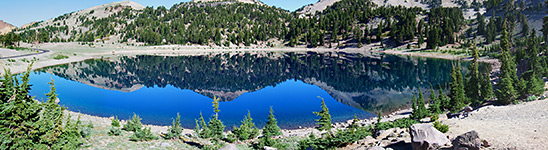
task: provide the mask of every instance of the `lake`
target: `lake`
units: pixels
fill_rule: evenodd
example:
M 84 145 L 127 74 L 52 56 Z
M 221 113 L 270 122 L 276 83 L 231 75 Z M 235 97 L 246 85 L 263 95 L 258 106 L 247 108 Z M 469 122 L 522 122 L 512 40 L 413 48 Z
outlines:
M 324 99 L 334 122 L 341 122 L 352 119 L 355 115 L 359 118 L 369 118 L 380 112 L 386 113 L 408 106 L 413 93 L 418 91 L 418 86 L 427 93 L 431 86 L 447 88 L 450 79 L 450 70 L 455 62 L 447 60 L 378 54 L 367 55 L 337 52 L 319 53 L 314 52 L 290 53 L 247 53 L 226 53 L 195 56 L 126 56 L 115 58 L 89 60 L 39 69 L 31 74 L 31 94 L 41 100 L 46 99 L 45 93 L 49 92 L 49 80 L 54 79 L 60 104 L 75 112 L 105 117 L 116 116 L 121 119 L 128 119 L 135 113 L 140 115 L 144 124 L 170 125 L 176 114 L 180 112 L 182 127 L 193 128 L 201 112 L 206 120 L 212 115 L 212 100 L 214 96 L 221 98 L 219 117 L 227 127 L 239 125 L 249 110 L 257 126 L 262 127 L 266 122 L 270 107 L 273 107 L 279 126 L 288 129 L 313 126 L 318 117 L 311 112 L 321 110 L 321 98 Z M 463 72 L 467 72 L 468 62 L 462 62 Z

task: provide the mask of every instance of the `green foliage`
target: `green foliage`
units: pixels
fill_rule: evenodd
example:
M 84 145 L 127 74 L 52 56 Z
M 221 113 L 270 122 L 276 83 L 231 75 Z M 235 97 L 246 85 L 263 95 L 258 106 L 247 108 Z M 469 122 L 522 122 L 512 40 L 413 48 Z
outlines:
M 328 106 L 326 106 L 323 98 L 319 97 L 322 101 L 322 110 L 319 112 L 312 112 L 318 116 L 320 116 L 320 118 L 316 120 L 318 122 L 315 124 L 319 125 L 318 130 L 323 131 L 325 130 L 328 131 L 330 130 L 332 126 L 331 121 L 331 114 L 330 116 L 329 111 L 327 107 Z
M 262 135 L 263 135 L 260 139 L 260 144 L 258 145 L 265 146 L 271 146 L 277 143 L 276 142 L 276 141 L 270 138 L 273 136 L 281 135 L 282 133 L 280 130 L 279 126 L 277 124 L 277 120 L 274 115 L 274 112 L 271 106 L 270 108 L 270 113 L 268 117 L 268 120 L 265 126 L 262 131 Z
M 60 55 L 57 55 L 53 58 L 57 60 L 64 59 L 70 58 L 68 56 L 59 54 Z
M 445 133 L 449 131 L 449 126 L 441 123 L 438 121 L 437 121 L 433 123 L 434 128 L 435 128 L 439 131 L 443 133 Z
M 253 119 L 252 120 L 249 110 L 247 116 L 245 116 L 244 120 L 241 121 L 242 123 L 238 129 L 238 127 L 234 127 L 233 134 L 240 140 L 246 140 L 255 138 L 259 133 L 259 129 L 257 129 L 252 121 Z
M 428 111 L 434 114 L 439 114 L 443 112 L 441 107 L 442 103 L 442 100 L 438 99 L 438 97 L 436 97 L 435 92 L 433 87 L 431 85 L 430 94 L 430 100 L 432 101 L 429 106 Z M 443 94 L 442 92 L 441 94 Z
M 175 121 L 174 119 L 172 125 L 168 130 L 169 131 L 165 134 L 164 138 L 167 139 L 178 139 L 181 134 L 183 130 L 180 123 L 180 117 L 179 113 L 177 113 L 177 117 Z
M 30 89 L 29 78 L 32 64 L 27 69 L 27 71 L 20 76 L 20 80 L 8 70 L 5 70 L 5 74 L 0 79 L 0 109 L 0 137 L 0 149 L 79 149 L 83 143 L 82 126 L 79 120 L 71 124 L 71 118 L 65 118 L 63 111 L 66 109 L 55 103 L 57 94 L 53 81 L 49 82 L 51 86 L 51 91 L 45 95 L 49 98 L 45 103 L 40 103 L 28 95 Z
M 474 59 L 473 58 L 472 62 L 469 67 L 470 72 L 467 79 L 465 92 L 472 105 L 472 106 L 476 106 L 480 105 L 483 101 L 483 100 L 480 94 L 481 84 L 481 75 L 479 72 L 479 58 L 478 49 L 474 47 L 473 49 L 472 49 L 474 53 L 473 55 Z
M 413 113 L 411 117 L 412 118 L 418 120 L 422 119 L 422 118 L 426 117 L 431 113 L 426 109 L 423 95 L 421 90 L 419 86 L 419 98 L 417 99 L 414 93 L 412 101 L 414 101 L 413 104 L 417 105 L 413 107 Z
M 312 133 L 309 138 L 299 141 L 299 149 L 309 149 L 307 148 L 316 149 L 334 149 L 338 147 L 343 147 L 348 145 L 354 142 L 365 138 L 366 137 L 371 135 L 371 131 L 370 133 L 368 127 L 360 127 L 353 129 L 354 128 L 349 128 L 342 130 L 338 130 L 332 135 L 328 134 L 325 136 L 318 138 L 316 138 Z
M 196 132 L 199 137 L 204 138 L 209 138 L 210 132 L 210 131 L 205 121 L 201 112 L 200 113 L 200 123 L 201 127 L 200 129 L 198 125 L 196 126 L 198 127 L 194 129 L 198 131 L 200 132 Z
M 449 100 L 449 105 L 448 107 L 450 111 L 457 111 L 464 107 L 464 102 L 466 102 L 466 97 L 465 97 L 463 81 L 460 64 L 458 61 L 457 66 L 453 67 L 451 76 L 452 80 L 450 84 L 451 89 L 449 94 L 450 102 Z
M 124 125 L 123 130 L 136 132 L 137 131 L 141 129 L 142 127 L 141 118 L 139 116 L 134 113 L 134 115 L 131 120 L 127 121 L 128 122 Z
M 158 139 L 158 137 L 154 136 L 150 130 L 150 128 L 148 128 L 142 129 L 140 128 L 136 130 L 132 136 L 130 136 L 130 140 L 133 141 L 149 141 Z
M 214 113 L 209 122 L 207 127 L 210 133 L 208 134 L 211 134 L 207 137 L 210 137 L 214 139 L 219 140 L 223 138 L 223 132 L 225 127 L 222 122 L 218 119 L 218 112 L 220 111 L 218 108 L 220 99 L 215 96 L 214 96 L 212 104 L 213 104 L 214 112 Z

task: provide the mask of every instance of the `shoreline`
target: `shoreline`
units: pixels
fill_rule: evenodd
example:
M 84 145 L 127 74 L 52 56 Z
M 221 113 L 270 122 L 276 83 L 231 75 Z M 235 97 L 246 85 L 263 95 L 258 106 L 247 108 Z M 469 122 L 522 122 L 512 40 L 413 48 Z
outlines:
M 36 60 L 33 66 L 33 70 L 42 68 L 52 66 L 82 61 L 90 59 L 98 59 L 106 57 L 110 58 L 114 57 L 144 55 L 169 56 L 188 56 L 201 55 L 215 53 L 238 52 L 248 52 L 252 53 L 271 52 L 279 53 L 288 52 L 336 52 L 357 53 L 366 55 L 370 55 L 374 53 L 378 53 L 394 55 L 442 59 L 451 60 L 461 60 L 468 61 L 472 58 L 459 55 L 444 54 L 436 52 L 428 52 L 424 53 L 418 52 L 410 52 L 394 48 L 385 50 L 381 49 L 374 43 L 365 46 L 361 48 L 343 48 L 345 49 L 329 48 L 283 47 L 247 47 L 243 48 L 237 47 L 215 47 L 192 45 L 193 46 L 181 45 L 140 46 L 129 46 L 122 44 L 109 44 L 95 43 L 94 46 L 82 45 L 72 42 L 66 43 L 46 43 L 35 45 L 25 43 L 21 46 L 36 49 L 40 49 L 49 50 L 49 52 L 44 54 L 35 55 L 18 58 L 18 60 L 28 60 L 28 62 L 18 61 L 14 62 L 10 62 L 6 59 L 0 60 L 0 64 L 2 64 L 14 74 L 22 73 L 27 70 L 30 60 Z M 500 64 L 497 59 L 490 59 L 483 57 L 480 62 L 492 64 L 493 68 L 491 72 L 495 72 L 500 68 Z M 64 55 L 70 58 L 57 60 L 53 58 L 58 55 Z M 9 49 L 0 49 L 0 56 L 2 52 Z M 0 74 L 4 74 L 4 70 L 0 70 Z M 14 52 L 3 52 L 9 54 Z

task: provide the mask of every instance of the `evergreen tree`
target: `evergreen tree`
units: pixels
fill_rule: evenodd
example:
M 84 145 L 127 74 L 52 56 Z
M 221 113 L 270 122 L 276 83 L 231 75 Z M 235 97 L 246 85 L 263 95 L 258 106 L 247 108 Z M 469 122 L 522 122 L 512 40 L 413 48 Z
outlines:
M 482 74 L 481 83 L 481 89 L 480 93 L 481 95 L 481 99 L 485 100 L 489 100 L 489 99 L 493 98 L 493 89 L 489 75 L 489 72 Z
M 117 117 L 115 116 L 111 121 L 111 126 L 109 130 L 108 135 L 119 136 L 121 134 L 120 123 Z
M 477 106 L 482 103 L 483 100 L 480 95 L 480 90 L 481 86 L 480 81 L 481 81 L 480 76 L 481 78 L 479 71 L 479 58 L 478 49 L 474 47 L 472 49 L 474 53 L 473 55 L 474 59 L 473 58 L 472 62 L 469 67 L 470 72 L 468 75 L 465 92 L 466 92 L 466 95 L 469 99 L 472 104 L 472 106 Z
M 443 110 L 448 110 L 450 109 L 449 104 L 450 99 L 446 97 L 445 96 L 443 92 L 443 89 L 440 83 L 438 91 L 438 100 L 440 100 L 440 104 L 441 104 L 440 108 L 443 112 Z
M 527 92 L 528 94 L 537 95 L 537 96 L 543 94 L 545 90 L 544 89 L 545 84 L 541 77 L 534 72 L 533 73 L 531 76 L 531 79 L 528 81 L 526 86 Z
M 431 102 L 428 109 L 431 113 L 438 114 L 442 113 L 442 111 L 440 107 L 441 107 L 441 100 L 436 97 L 435 92 L 433 87 L 431 85 L 430 94 L 430 100 Z
M 322 131 L 327 130 L 325 131 L 330 131 L 331 127 L 332 127 L 331 120 L 331 116 L 327 107 L 326 106 L 323 98 L 319 97 L 321 100 L 322 98 L 322 110 L 319 112 L 312 112 L 318 116 L 320 116 L 320 119 L 315 120 L 318 122 L 315 124 L 319 125 L 318 130 Z
M 141 118 L 137 115 L 134 112 L 134 115 L 131 120 L 126 123 L 123 128 L 123 130 L 129 131 L 133 131 L 134 132 L 141 129 L 142 127 Z
M 261 145 L 271 146 L 275 144 L 276 141 L 275 141 L 270 137 L 280 135 L 282 134 L 278 125 L 277 124 L 277 120 L 274 115 L 273 112 L 274 114 L 272 107 L 270 107 L 270 113 L 268 117 L 268 120 L 265 126 L 262 131 L 262 135 L 263 135 L 260 140 Z
M 223 132 L 225 127 L 222 122 L 218 119 L 218 112 L 220 111 L 218 108 L 220 99 L 215 96 L 214 96 L 212 104 L 213 104 L 214 113 L 210 120 L 208 124 L 209 124 L 207 128 L 208 128 L 210 133 L 210 137 L 215 138 L 213 139 L 219 140 L 223 138 Z
M 210 130 L 207 125 L 207 124 L 204 119 L 202 114 L 200 111 L 200 119 L 201 131 L 200 129 L 199 133 L 196 133 L 202 138 L 209 138 L 210 136 Z
M 163 137 L 166 139 L 178 139 L 181 134 L 183 130 L 180 123 L 180 116 L 178 112 L 176 120 L 173 120 L 172 125 L 168 130 L 168 133 Z
M 259 130 L 254 126 L 256 125 L 252 122 L 253 118 L 252 120 L 249 110 L 247 116 L 244 117 L 244 120 L 241 121 L 242 125 L 241 123 L 240 127 L 234 127 L 233 132 L 239 140 L 243 140 L 252 139 L 259 135 Z
M 466 99 L 464 91 L 463 80 L 461 71 L 460 66 L 460 61 L 459 63 L 458 61 L 457 66 L 453 66 L 451 77 L 452 78 L 452 82 L 450 83 L 451 89 L 449 95 L 450 100 L 449 102 L 449 106 L 448 106 L 450 111 L 457 111 L 464 107 L 464 103 Z
M 419 97 L 417 100 L 414 94 L 413 96 L 413 100 L 416 101 L 416 109 L 413 110 L 412 118 L 418 120 L 424 118 L 429 115 L 429 113 L 425 106 L 425 103 L 423 95 L 421 90 L 419 86 Z
M 519 81 L 517 78 L 516 67 L 511 55 L 509 53 L 510 44 L 508 40 L 508 32 L 506 26 L 504 22 L 502 35 L 501 39 L 501 43 L 502 53 L 500 57 L 501 67 L 500 80 L 497 86 L 499 87 L 496 93 L 498 101 L 501 104 L 506 105 L 514 102 L 517 97 L 517 93 L 515 89 L 516 85 Z

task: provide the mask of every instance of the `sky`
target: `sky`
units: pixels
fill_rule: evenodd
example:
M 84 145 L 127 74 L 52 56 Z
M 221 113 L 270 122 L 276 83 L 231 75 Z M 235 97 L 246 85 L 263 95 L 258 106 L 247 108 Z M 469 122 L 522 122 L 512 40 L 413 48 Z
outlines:
M 0 0 L 0 19 L 15 26 L 19 27 L 30 22 L 46 20 L 57 17 L 64 14 L 108 3 L 123 1 L 121 0 Z M 260 0 L 269 5 L 279 7 L 288 10 L 293 11 L 305 5 L 317 2 L 319 0 Z M 145 6 L 154 6 L 152 7 L 163 6 L 169 8 L 175 4 L 182 2 L 187 2 L 191 0 L 131 0 Z

